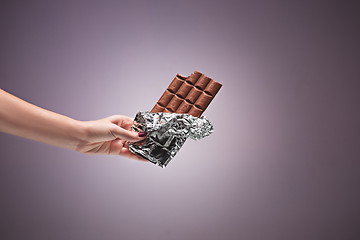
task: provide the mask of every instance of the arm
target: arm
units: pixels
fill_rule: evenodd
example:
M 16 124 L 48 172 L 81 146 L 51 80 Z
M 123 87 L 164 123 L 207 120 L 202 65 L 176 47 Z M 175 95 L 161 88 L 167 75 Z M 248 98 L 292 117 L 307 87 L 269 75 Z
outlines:
M 127 117 L 118 115 L 94 121 L 80 121 L 46 110 L 24 101 L 0 89 L 0 131 L 10 134 L 38 141 L 52 145 L 85 153 L 110 154 L 122 155 L 131 158 L 141 159 L 129 151 L 127 145 L 127 141 L 135 142 L 143 140 L 147 133 L 137 133 L 130 131 L 132 123 L 132 119 Z

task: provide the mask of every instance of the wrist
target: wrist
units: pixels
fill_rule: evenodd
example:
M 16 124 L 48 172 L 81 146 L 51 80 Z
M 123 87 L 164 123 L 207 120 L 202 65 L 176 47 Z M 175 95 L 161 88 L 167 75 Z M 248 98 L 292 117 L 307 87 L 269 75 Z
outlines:
M 72 138 L 73 138 L 74 142 L 72 145 L 72 149 L 76 151 L 81 152 L 82 146 L 84 146 L 87 142 L 89 129 L 88 125 L 89 125 L 87 121 L 74 120 L 71 124 L 72 131 L 73 135 Z

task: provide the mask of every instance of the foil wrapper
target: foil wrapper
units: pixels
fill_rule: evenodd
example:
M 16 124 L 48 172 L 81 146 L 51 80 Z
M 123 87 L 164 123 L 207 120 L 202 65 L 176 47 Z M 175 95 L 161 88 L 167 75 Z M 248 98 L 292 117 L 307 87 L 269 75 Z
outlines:
M 148 137 L 143 141 L 135 143 L 129 143 L 128 145 L 131 152 L 161 167 L 165 167 L 177 153 L 183 145 L 188 137 L 194 140 L 198 140 L 207 136 L 213 132 L 213 126 L 209 120 L 204 116 L 198 118 L 188 114 L 166 113 L 138 112 L 135 118 L 132 129 L 138 132 L 142 132 L 144 131 L 148 133 Z

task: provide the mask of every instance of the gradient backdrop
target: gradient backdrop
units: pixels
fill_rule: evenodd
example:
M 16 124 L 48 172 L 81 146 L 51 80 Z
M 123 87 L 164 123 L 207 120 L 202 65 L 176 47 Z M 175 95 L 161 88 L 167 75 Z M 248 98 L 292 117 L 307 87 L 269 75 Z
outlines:
M 230 240 L 299 240 L 360 239 L 360 112 L 360 29 L 358 8 L 349 1 L 183 1 L 0 1 L 0 85 L 2 89 L 41 107 L 81 120 L 92 120 L 119 113 L 133 117 L 139 111 L 150 110 L 176 74 L 188 75 L 195 70 L 201 71 L 224 85 L 205 114 L 215 125 L 215 133 L 200 142 L 188 141 L 165 170 L 149 163 L 133 161 L 116 156 L 89 156 L 0 133 L 0 238 L 6 240 L 28 239 L 45 240 L 105 240 L 132 239 L 181 240 L 185 239 Z

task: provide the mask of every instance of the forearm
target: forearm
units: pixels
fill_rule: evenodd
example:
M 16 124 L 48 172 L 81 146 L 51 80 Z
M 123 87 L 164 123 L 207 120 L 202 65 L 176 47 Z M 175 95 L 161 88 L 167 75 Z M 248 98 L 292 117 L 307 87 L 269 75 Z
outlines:
M 46 110 L 24 101 L 0 89 L 0 131 L 38 141 L 64 148 L 76 150 L 79 143 L 85 136 L 84 124 L 81 122 L 65 116 Z

